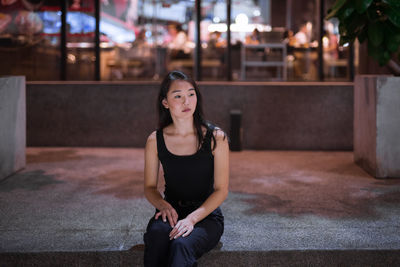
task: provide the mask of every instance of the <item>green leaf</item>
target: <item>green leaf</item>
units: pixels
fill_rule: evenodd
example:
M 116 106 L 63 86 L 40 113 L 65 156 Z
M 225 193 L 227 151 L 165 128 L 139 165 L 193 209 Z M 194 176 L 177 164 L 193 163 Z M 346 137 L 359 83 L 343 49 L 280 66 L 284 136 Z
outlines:
M 368 36 L 368 34 L 367 27 L 365 27 L 359 32 L 358 37 L 358 41 L 361 43 L 363 43 Z
M 385 27 L 393 33 L 395 34 L 400 33 L 400 27 L 398 27 L 388 20 L 385 23 Z
M 388 51 L 384 51 L 381 46 L 375 46 L 370 43 L 368 43 L 368 52 L 369 56 L 373 57 L 381 66 L 385 65 L 390 60 L 391 56 L 389 52 Z
M 369 21 L 374 21 L 382 19 L 383 15 L 383 13 L 381 9 L 383 9 L 383 6 L 379 5 L 376 4 L 376 3 L 372 3 L 374 4 L 370 6 L 371 7 L 367 9 L 366 13 Z
M 355 6 L 358 13 L 361 14 L 365 12 L 371 4 L 374 1 L 372 0 L 355 0 Z
M 397 51 L 399 46 L 394 43 L 390 42 L 392 43 L 388 43 L 386 46 L 389 52 L 393 53 Z
M 388 7 L 385 11 L 388 17 L 388 18 L 395 26 L 400 27 L 400 8 L 396 8 L 392 6 L 390 7 Z
M 336 17 L 337 13 L 342 7 L 346 2 L 348 0 L 337 0 L 330 10 L 328 10 L 328 14 L 325 19 L 327 19 L 327 20 L 331 18 Z
M 343 23 L 342 30 L 344 34 L 349 36 L 352 35 L 358 35 L 358 34 L 363 28 L 367 27 L 367 22 L 368 24 L 367 18 L 365 15 L 361 15 L 356 12 L 354 12 L 354 14 L 343 21 Z
M 372 45 L 369 41 L 368 46 L 368 55 L 372 57 L 373 58 L 378 61 L 381 56 L 381 51 L 380 47 Z
M 386 46 L 389 51 L 390 52 L 392 53 L 397 52 L 400 46 L 400 34 L 388 34 L 390 35 L 386 35 Z
M 386 49 L 391 53 L 397 52 L 398 48 L 399 50 L 400 42 L 400 33 L 399 29 L 394 26 L 391 22 L 388 21 L 384 23 L 384 40 Z
M 373 58 L 381 65 L 387 64 L 393 54 L 398 52 L 400 60 L 400 0 L 337 0 L 329 12 L 326 18 L 337 17 L 339 21 L 340 44 L 351 43 L 357 38 L 360 43 L 368 41 L 368 54 Z
M 356 12 L 355 11 L 354 5 L 352 1 L 347 1 L 345 5 L 343 5 L 341 9 L 337 12 L 336 17 L 341 21 L 348 18 L 349 17 L 354 15 L 352 14 Z
M 388 61 L 389 61 L 391 57 L 389 53 L 386 51 L 382 54 L 381 55 L 380 59 L 379 57 L 379 62 L 380 66 L 382 66 L 386 65 Z
M 344 10 L 343 13 L 343 18 L 347 18 L 348 17 L 354 12 L 355 8 L 351 6 L 350 6 Z
M 383 2 L 388 4 L 394 7 L 400 7 L 400 1 L 398 0 L 383 0 Z
M 376 23 L 370 22 L 368 25 L 368 37 L 370 41 L 374 46 L 378 46 L 383 42 L 384 34 L 384 30 L 382 26 L 381 27 L 381 23 L 377 22 Z

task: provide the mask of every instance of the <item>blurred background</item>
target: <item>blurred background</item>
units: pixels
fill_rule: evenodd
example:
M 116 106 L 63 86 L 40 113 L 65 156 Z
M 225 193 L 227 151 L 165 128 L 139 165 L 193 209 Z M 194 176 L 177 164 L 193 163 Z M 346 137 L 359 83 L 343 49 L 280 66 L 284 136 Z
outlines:
M 223 80 L 244 81 L 346 81 L 351 80 L 358 68 L 358 46 L 339 45 L 338 22 L 334 20 L 327 21 L 322 19 L 335 0 L 305 0 L 299 1 L 283 0 L 184 0 L 180 1 L 132 0 L 35 0 L 0 0 L 0 75 L 25 75 L 28 81 L 51 80 L 91 80 L 114 81 L 159 80 L 169 70 L 180 69 L 202 80 L 218 81 Z M 196 56 L 201 67 L 201 77 L 196 76 Z M 196 28 L 200 27 L 200 40 L 196 39 Z M 228 20 L 230 20 L 230 37 L 228 33 Z M 100 27 L 96 35 L 96 21 Z M 196 14 L 200 14 L 200 20 L 196 21 Z

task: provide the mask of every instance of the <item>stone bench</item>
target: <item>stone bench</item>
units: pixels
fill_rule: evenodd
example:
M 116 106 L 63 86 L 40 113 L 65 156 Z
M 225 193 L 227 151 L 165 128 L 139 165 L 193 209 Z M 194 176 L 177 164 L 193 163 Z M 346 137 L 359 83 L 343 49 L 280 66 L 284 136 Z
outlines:
M 25 77 L 21 76 L 10 77 L 0 77 L 0 180 L 4 179 L 19 170 L 25 167 L 26 129 L 26 107 L 25 84 Z

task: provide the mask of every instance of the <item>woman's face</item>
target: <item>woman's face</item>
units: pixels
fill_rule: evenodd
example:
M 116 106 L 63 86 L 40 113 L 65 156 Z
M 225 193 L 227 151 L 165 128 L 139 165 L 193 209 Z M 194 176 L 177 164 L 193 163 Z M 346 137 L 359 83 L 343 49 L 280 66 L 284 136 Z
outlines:
M 192 85 L 188 82 L 181 80 L 174 80 L 171 85 L 168 92 L 166 98 L 163 99 L 162 103 L 164 107 L 170 110 L 171 117 L 180 118 L 185 118 L 193 116 L 197 105 L 197 96 L 195 90 Z

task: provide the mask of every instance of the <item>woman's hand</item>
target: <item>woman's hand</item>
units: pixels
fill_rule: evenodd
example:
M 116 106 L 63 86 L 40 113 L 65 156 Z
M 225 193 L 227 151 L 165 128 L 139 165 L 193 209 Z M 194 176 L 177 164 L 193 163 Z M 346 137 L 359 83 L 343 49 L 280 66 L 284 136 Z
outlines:
M 169 222 L 171 227 L 174 227 L 176 224 L 178 219 L 178 215 L 175 209 L 167 202 L 166 202 L 161 209 L 159 209 L 160 211 L 156 213 L 155 217 L 156 221 L 161 215 L 163 221 L 166 222 L 168 218 L 168 222 Z
M 181 236 L 184 237 L 188 236 L 193 230 L 194 228 L 194 222 L 190 219 L 188 217 L 184 219 L 178 221 L 173 229 L 169 234 L 170 240 L 175 239 Z

